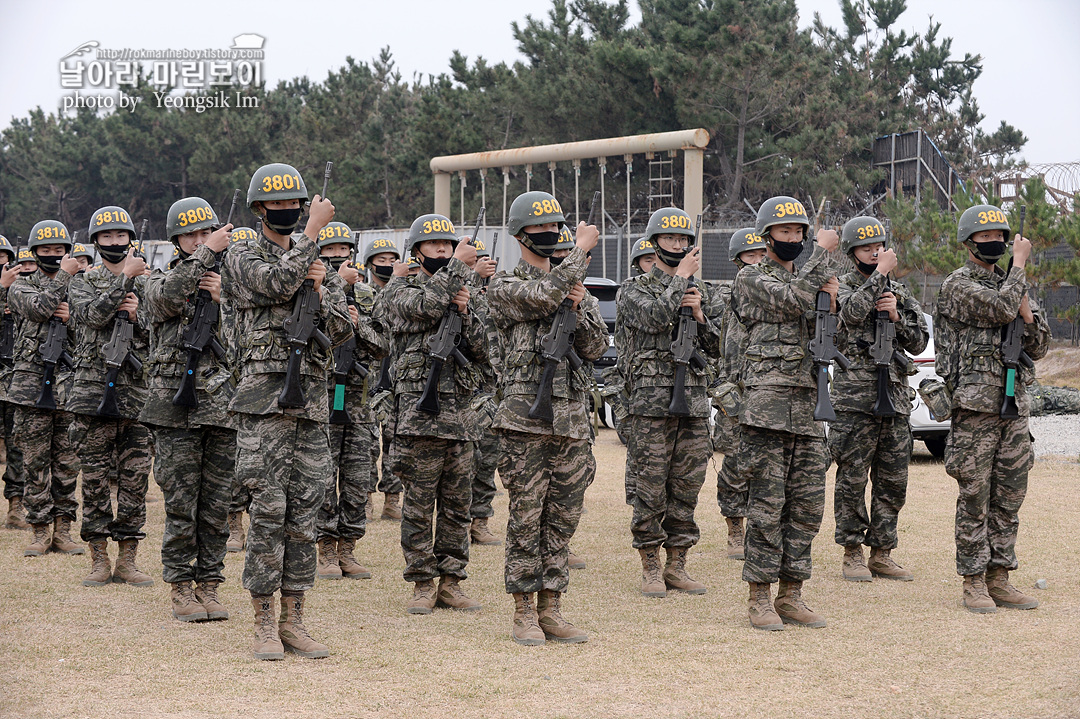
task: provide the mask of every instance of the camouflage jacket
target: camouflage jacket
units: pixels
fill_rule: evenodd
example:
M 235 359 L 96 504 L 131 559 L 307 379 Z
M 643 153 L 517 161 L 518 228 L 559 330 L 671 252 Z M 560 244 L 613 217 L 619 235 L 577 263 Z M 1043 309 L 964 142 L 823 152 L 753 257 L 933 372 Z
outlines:
M 748 335 L 745 327 L 734 312 L 731 301 L 733 285 L 729 284 L 722 284 L 718 289 L 721 299 L 724 304 L 724 310 L 721 321 L 722 342 L 721 353 L 721 377 L 727 381 L 737 383 L 741 381 L 744 357 L 748 342 Z
M 485 361 L 487 356 L 483 319 L 476 314 L 471 301 L 469 311 L 462 316 L 462 333 L 459 349 L 471 363 L 462 368 L 451 358 L 444 363 L 438 381 L 439 414 L 434 416 L 416 408 L 433 367 L 428 341 L 438 330 L 454 296 L 466 283 L 471 270 L 460 260 L 452 258 L 449 264 L 430 277 L 422 272 L 413 276 L 395 279 L 384 288 L 386 314 L 394 344 L 393 372 L 395 409 L 394 435 L 421 436 L 470 441 L 480 439 L 476 413 L 470 404 L 480 384 L 476 363 Z
M 768 257 L 741 269 L 735 280 L 732 292 L 732 308 L 748 333 L 742 373 L 746 395 L 740 422 L 747 425 L 805 435 L 821 436 L 822 428 L 811 419 L 816 398 L 813 362 L 807 346 L 813 332 L 814 310 L 817 292 L 833 274 L 826 251 L 815 244 L 813 255 L 795 275 Z
M 382 325 L 373 315 L 376 296 L 376 290 L 371 286 L 358 282 L 351 286 L 345 285 L 346 298 L 351 293 L 358 311 L 359 323 L 353 327 L 357 342 L 353 355 L 354 367 L 346 374 L 344 404 L 353 424 L 368 424 L 374 421 L 369 399 L 369 390 L 377 383 L 380 361 L 388 354 L 389 337 Z M 329 400 L 332 411 L 336 385 L 336 375 L 332 369 L 328 382 Z M 355 365 L 363 366 L 368 372 L 367 378 L 361 375 Z M 337 360 L 338 348 L 335 352 L 335 364 Z
M 7 401 L 24 406 L 34 406 L 42 390 L 44 369 L 38 349 L 46 339 L 53 315 L 60 303 L 66 300 L 72 277 L 61 269 L 51 279 L 39 270 L 28 278 L 18 278 L 7 291 L 7 302 L 14 319 L 14 361 L 7 389 Z M 72 372 L 58 363 L 55 373 L 54 394 L 59 409 L 65 409 L 64 400 L 70 390 Z M 74 343 L 71 320 L 68 324 L 68 338 L 65 348 L 74 358 Z
M 995 265 L 991 273 L 969 259 L 964 266 L 950 273 L 941 286 L 934 313 L 936 371 L 944 379 L 952 394 L 952 408 L 998 414 L 1002 405 L 1006 373 L 1001 354 L 1002 328 L 1017 316 L 1022 298 L 1027 289 L 1026 274 L 1023 268 L 1012 267 L 1007 274 Z M 1033 361 L 1044 357 L 1049 348 L 1050 330 L 1042 310 L 1034 300 L 1029 301 L 1036 322 L 1025 324 L 1022 347 Z M 1034 371 L 1021 365 L 1015 387 L 1015 398 L 1021 416 L 1029 416 L 1031 400 L 1027 388 L 1036 380 Z
M 886 277 L 875 271 L 868 278 L 857 271 L 852 271 L 839 278 L 837 348 L 850 360 L 850 368 L 845 371 L 840 365 L 835 365 L 831 389 L 831 399 L 834 409 L 872 414 L 877 398 L 877 367 L 870 353 L 876 334 L 876 302 L 885 288 Z M 915 373 L 914 364 L 902 352 L 918 355 L 927 347 L 929 333 L 922 308 L 902 282 L 892 282 L 889 289 L 896 297 L 900 321 L 894 323 L 896 348 L 904 360 L 899 361 L 895 354 L 889 365 L 889 395 L 898 414 L 910 416 L 914 391 L 907 382 L 907 377 Z
M 230 411 L 256 415 L 282 414 L 326 423 L 329 413 L 326 398 L 326 383 L 332 372 L 332 350 L 325 350 L 312 340 L 302 352 L 301 371 L 301 388 L 306 399 L 305 408 L 287 409 L 278 406 L 278 397 L 283 389 L 289 354 L 283 323 L 293 312 L 295 296 L 302 284 L 310 266 L 318 257 L 317 244 L 305 235 L 293 240 L 288 252 L 261 235 L 243 246 L 233 245 L 226 255 L 222 269 L 223 300 L 229 307 L 234 336 L 238 346 L 239 382 L 229 406 Z M 344 282 L 336 272 L 328 272 L 323 282 L 318 325 L 334 346 L 344 341 L 352 328 L 344 297 Z
M 193 319 L 199 282 L 205 272 L 213 269 L 216 263 L 215 253 L 209 247 L 201 246 L 189 257 L 179 261 L 168 271 L 155 270 L 147 280 L 140 312 L 145 313 L 150 321 L 150 351 L 146 371 L 149 397 L 138 419 L 146 424 L 177 428 L 192 428 L 202 426 L 232 427 L 227 407 L 235 386 L 235 378 L 227 357 L 221 360 L 208 348 L 200 357 L 195 379 L 198 408 L 175 406 L 172 401 L 185 373 L 188 354 L 183 348 L 183 333 Z M 214 330 L 224 349 L 228 339 L 221 332 L 221 312 Z
M 561 303 L 576 284 L 584 279 L 588 260 L 585 253 L 576 248 L 548 274 L 522 260 L 512 272 L 501 271 L 492 278 L 488 292 L 488 302 L 504 356 L 500 379 L 501 400 L 492 427 L 501 429 L 582 439 L 593 439 L 589 413 L 589 397 L 593 382 L 589 363 L 601 358 L 608 347 L 609 334 L 595 297 L 588 293 L 578 306 L 574 348 L 584 364 L 575 371 L 567 360 L 559 363 L 554 375 L 552 395 L 553 423 L 529 418 L 528 413 L 538 391 L 544 363 L 541 354 L 541 337 L 552 329 L 553 321 Z
M 628 358 L 627 371 L 624 377 L 631 416 L 667 417 L 675 379 L 675 361 L 671 348 L 679 326 L 680 303 L 689 285 L 686 278 L 668 275 L 655 265 L 649 273 L 625 280 L 617 295 L 617 311 L 615 335 L 620 337 L 623 352 Z M 706 322 L 698 324 L 695 346 L 704 358 L 720 356 L 721 336 L 720 327 L 723 305 L 715 288 L 702 283 L 698 288 L 702 296 L 701 306 Z M 710 380 L 708 368 L 698 368 L 691 364 L 686 370 L 685 389 L 691 416 L 708 418 L 711 405 L 706 390 Z
M 0 363 L 0 402 L 7 401 L 7 393 L 12 374 L 12 368 L 4 364 Z M 7 304 L 8 289 L 0 285 L 0 313 L 5 321 L 14 323 L 16 318 L 11 314 Z M 13 338 L 15 337 L 13 324 Z
M 130 350 L 140 361 L 145 362 L 148 354 L 149 320 L 144 306 L 146 278 L 143 274 L 133 278 L 113 273 L 103 265 L 99 265 L 72 279 L 69 289 L 69 304 L 74 327 L 75 343 L 74 357 L 76 365 L 74 383 L 68 396 L 66 410 L 80 414 L 95 415 L 105 392 L 105 378 L 107 370 L 103 348 L 111 338 L 116 321 L 117 309 L 129 292 L 136 294 L 140 303 L 133 326 L 133 339 Z M 137 419 L 146 401 L 145 364 L 142 372 L 137 372 L 125 361 L 117 377 L 117 405 L 121 416 L 130 419 Z

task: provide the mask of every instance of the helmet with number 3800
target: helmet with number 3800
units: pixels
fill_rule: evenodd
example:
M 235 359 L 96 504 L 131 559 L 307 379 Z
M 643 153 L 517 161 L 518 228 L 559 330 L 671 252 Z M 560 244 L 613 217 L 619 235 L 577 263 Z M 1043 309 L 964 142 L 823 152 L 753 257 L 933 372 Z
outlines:
M 804 207 L 798 200 L 789 196 L 776 196 L 764 202 L 758 210 L 755 227 L 755 234 L 764 238 L 771 226 L 781 224 L 800 224 L 804 226 L 803 235 L 805 239 L 810 223 Z
M 247 196 L 247 205 L 252 212 L 258 215 L 253 206 L 256 201 L 263 201 L 299 199 L 305 202 L 308 198 L 308 192 L 302 177 L 298 170 L 290 165 L 282 163 L 272 163 L 258 168 L 253 175 L 249 184 Z
M 39 247 L 52 244 L 59 244 L 64 246 L 70 251 L 72 244 L 70 236 L 65 225 L 57 220 L 43 220 L 35 224 L 31 229 L 27 246 L 32 250 Z
M 406 253 L 410 253 L 418 243 L 431 240 L 449 240 L 455 249 L 459 241 L 451 221 L 445 216 L 433 213 L 422 215 L 414 220 L 410 228 L 405 249 Z
M 1010 240 L 1011 232 L 1007 217 L 1000 208 L 992 205 L 976 205 L 963 212 L 958 223 L 958 241 L 966 244 L 974 233 L 989 230 L 1002 230 L 1004 235 L 1003 239 L 1006 243 Z
M 209 203 L 201 197 L 188 197 L 174 202 L 168 211 L 166 223 L 166 235 L 169 240 L 175 242 L 177 236 L 205 229 L 215 229 L 220 223 L 219 218 Z
M 860 216 L 851 219 L 843 226 L 840 245 L 841 251 L 846 254 L 851 253 L 854 248 L 875 243 L 885 243 L 887 240 L 884 225 L 874 217 Z

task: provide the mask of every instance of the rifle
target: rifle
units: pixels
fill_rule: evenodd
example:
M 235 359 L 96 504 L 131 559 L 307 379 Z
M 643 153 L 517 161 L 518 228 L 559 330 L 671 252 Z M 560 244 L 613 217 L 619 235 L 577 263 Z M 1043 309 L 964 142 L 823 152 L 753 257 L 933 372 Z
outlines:
M 0 364 L 11 368 L 14 364 L 14 315 L 7 309 L 0 318 Z M 16 242 L 13 248 L 14 256 L 11 262 L 5 265 L 5 269 L 12 269 L 18 265 L 18 255 L 21 238 L 16 235 Z
M 300 374 L 302 354 L 313 338 L 325 350 L 330 350 L 331 344 L 329 338 L 317 327 L 320 304 L 319 294 L 314 290 L 314 281 L 305 278 L 295 296 L 293 312 L 283 322 L 283 327 L 289 347 L 289 356 L 284 385 L 278 399 L 278 405 L 284 408 L 303 408 L 306 404 L 306 398 L 301 387 Z M 333 164 L 328 161 L 325 169 L 322 197 L 324 199 Z
M 577 322 L 577 316 L 573 309 L 573 301 L 567 296 L 560 304 L 554 318 L 551 330 L 541 337 L 541 356 L 544 362 L 543 369 L 535 400 L 527 413 L 530 418 L 553 422 L 552 392 L 555 370 L 565 357 L 576 371 L 583 364 L 573 347 Z M 595 191 L 586 225 L 593 225 L 601 193 Z
M 1022 342 L 1024 331 L 1024 320 L 1019 314 L 1011 321 L 1002 327 L 1002 340 L 1001 349 L 1002 361 L 1006 369 L 1005 386 L 1005 391 L 999 416 L 1004 419 L 1015 419 L 1019 417 L 1019 410 L 1015 396 L 1016 378 L 1020 365 L 1033 370 L 1035 364 L 1023 349 Z M 1019 228 L 1016 236 L 1022 236 L 1026 207 L 1022 205 L 1019 209 Z M 1006 274 L 1011 270 L 1014 258 L 1010 257 Z
M 184 329 L 181 338 L 181 348 L 187 352 L 187 360 L 180 386 L 172 400 L 172 405 L 193 408 L 198 408 L 195 373 L 203 353 L 209 348 L 219 361 L 224 361 L 227 355 L 216 334 L 215 328 L 218 323 L 220 312 L 219 304 L 215 302 L 208 290 L 200 289 L 197 293 L 192 319 Z M 240 189 L 235 189 L 226 225 L 230 224 L 241 193 Z M 223 253 L 215 253 L 215 263 L 210 271 L 219 274 Z
M 882 417 L 895 417 L 896 409 L 888 390 L 890 381 L 889 368 L 895 354 L 895 325 L 887 311 L 878 311 L 875 320 L 875 340 L 870 349 L 870 353 L 875 362 L 877 370 L 877 398 L 872 410 L 875 416 Z M 892 292 L 890 277 L 886 274 L 885 283 L 885 292 Z M 886 219 L 886 232 L 885 241 L 888 242 L 888 219 Z
M 443 317 L 436 333 L 428 337 L 427 341 L 432 362 L 428 377 L 422 394 L 416 405 L 417 410 L 437 416 L 440 411 L 438 392 L 438 384 L 444 364 L 451 356 L 460 367 L 466 367 L 470 363 L 458 348 L 461 340 L 462 326 L 462 316 L 456 305 L 451 303 Z M 485 213 L 485 206 L 479 209 L 470 245 L 478 236 Z
M 350 332 L 349 338 L 333 351 L 335 384 L 333 400 L 329 422 L 338 425 L 352 424 L 353 421 L 345 405 L 345 385 L 349 372 L 354 369 L 358 371 L 362 378 L 366 378 L 369 373 L 367 369 L 354 359 L 357 346 L 356 330 Z M 353 287 L 347 287 L 346 298 L 348 306 L 357 307 Z M 348 261 L 351 265 L 354 259 L 351 252 Z
M 138 373 L 142 371 L 142 363 L 131 350 L 133 342 L 133 324 L 129 319 L 128 311 L 122 310 L 117 312 L 110 338 L 103 348 L 106 366 L 105 390 L 96 412 L 98 416 L 113 417 L 120 417 L 117 402 L 117 391 L 116 384 L 120 371 L 126 363 L 132 371 Z M 144 219 L 135 245 L 136 251 L 135 256 L 142 256 L 142 240 L 145 236 L 149 221 Z
M 831 312 L 831 296 L 826 291 L 819 291 L 816 296 L 815 335 L 808 345 L 814 362 L 817 391 L 817 400 L 813 415 L 814 421 L 835 421 L 836 417 L 829 396 L 829 366 L 833 360 L 845 370 L 849 369 L 850 364 L 847 358 L 836 348 L 835 339 L 838 323 L 836 315 Z M 826 216 L 826 225 L 830 202 L 826 201 L 823 205 L 823 212 Z
M 672 396 L 667 413 L 672 416 L 685 417 L 690 415 L 690 409 L 687 402 L 685 384 L 687 367 L 692 364 L 699 370 L 705 369 L 707 365 L 704 358 L 695 347 L 695 340 L 697 336 L 697 322 L 693 315 L 693 310 L 688 307 L 680 307 L 678 315 L 678 323 L 674 340 L 670 346 L 676 365 L 675 383 L 672 390 Z M 697 228 L 698 238 L 695 243 L 699 241 L 701 233 L 702 214 L 697 217 Z M 693 289 L 696 285 L 695 278 L 690 277 L 687 289 Z

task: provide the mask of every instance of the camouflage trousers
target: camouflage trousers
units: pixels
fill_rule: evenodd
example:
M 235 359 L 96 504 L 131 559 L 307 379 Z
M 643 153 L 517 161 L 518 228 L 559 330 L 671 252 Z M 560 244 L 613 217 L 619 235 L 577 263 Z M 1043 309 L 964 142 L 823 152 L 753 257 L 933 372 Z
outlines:
M 494 514 L 492 503 L 497 491 L 495 475 L 501 453 L 500 436 L 494 431 L 489 428 L 485 432 L 481 440 L 476 443 L 475 471 L 472 483 L 472 503 L 470 513 L 471 518 L 491 518 Z
M 95 416 L 76 414 L 71 425 L 71 437 L 81 464 L 83 513 L 80 537 L 87 542 L 108 537 L 116 541 L 132 539 L 142 540 L 147 535 L 142 531 L 146 520 L 146 497 L 151 461 L 152 442 L 148 428 L 135 420 L 102 418 Z M 114 479 L 117 485 L 117 498 L 114 515 L 109 487 Z
M 384 422 L 380 428 L 380 440 L 373 450 L 374 456 L 372 467 L 372 482 L 370 486 L 384 493 L 401 493 L 403 489 L 401 478 L 394 473 L 391 460 L 392 456 L 392 445 L 393 433 L 389 428 L 389 424 Z M 381 455 L 377 452 L 381 446 Z
M 624 470 L 624 481 L 625 503 L 633 508 L 637 482 L 635 473 L 637 468 L 629 452 L 627 451 Z M 623 426 L 624 432 L 629 422 L 628 417 Z
M 365 424 L 334 425 L 329 426 L 330 451 L 332 466 L 327 477 L 324 500 L 317 516 L 317 538 L 331 537 L 361 540 L 366 531 L 366 517 L 367 495 L 370 490 L 371 464 L 373 437 L 370 426 Z
M 327 477 L 332 470 L 327 424 L 285 415 L 254 415 L 237 413 L 236 479 L 251 492 L 250 521 L 242 580 L 242 586 L 254 595 L 268 595 L 279 591 L 306 591 L 313 587 L 316 568 L 316 516 L 323 501 Z
M 506 593 L 532 593 L 545 589 L 564 593 L 569 583 L 568 548 L 580 520 L 585 492 L 595 477 L 596 463 L 589 440 L 500 430 L 503 454 L 499 462 L 499 474 L 509 498 L 509 513 L 506 537 L 504 581 Z
M 21 448 L 25 481 L 22 494 L 26 512 L 26 521 L 31 524 L 51 524 L 58 516 L 76 520 L 78 505 L 76 492 L 79 462 L 68 434 L 74 417 L 70 412 L 37 409 L 32 407 L 18 406 L 14 410 L 15 431 L 11 442 Z
M 811 577 L 811 543 L 819 530 L 824 511 L 826 474 L 829 461 L 824 438 L 743 425 L 740 449 L 740 468 L 747 480 L 749 491 L 748 524 L 742 580 L 748 582 L 773 584 L 780 579 L 803 582 Z
M 898 513 L 905 504 L 912 444 L 909 416 L 903 415 L 887 418 L 854 412 L 837 412 L 837 420 L 829 424 L 829 449 L 837 467 L 834 495 L 835 542 L 844 547 L 864 544 L 872 548 L 893 549 L 898 545 L 897 531 Z M 865 498 L 868 473 L 871 486 L 870 511 L 868 516 Z
M 225 547 L 229 534 L 227 518 L 235 477 L 236 431 L 228 428 L 205 426 L 191 429 L 155 427 L 153 431 L 155 449 L 154 478 L 164 494 L 165 518 L 161 555 L 163 580 L 168 583 L 188 581 L 224 581 L 224 567 Z
M 738 460 L 741 431 L 737 417 L 730 417 L 718 412 L 715 418 L 714 433 L 714 448 L 723 453 L 723 461 L 717 474 L 717 501 L 723 516 L 727 518 L 746 517 L 748 512 L 749 491 L 746 477 L 741 474 Z
M 23 496 L 25 481 L 22 450 L 14 440 L 14 417 L 16 405 L 6 402 L 0 402 L 3 408 L 3 437 L 5 448 L 5 459 L 4 486 L 3 497 L 7 499 Z
M 694 517 L 698 496 L 705 480 L 708 461 L 711 454 L 710 428 L 706 417 L 650 417 L 631 415 L 628 422 L 628 462 L 633 464 L 636 483 L 631 530 L 633 537 L 632 546 L 638 549 L 663 545 L 669 547 L 691 547 L 699 541 L 700 531 Z
M 1005 420 L 995 413 L 984 413 L 960 409 L 954 412 L 945 453 L 945 467 L 948 474 L 957 480 L 959 488 L 955 519 L 956 564 L 958 574 L 965 576 L 984 572 L 988 568 L 1017 569 L 1015 546 L 1019 523 L 1018 513 L 1027 492 L 1028 473 L 1034 461 L 1027 417 Z
M 401 545 L 406 565 L 403 575 L 406 582 L 420 582 L 447 575 L 465 579 L 469 555 L 469 538 L 471 495 L 471 484 L 474 471 L 474 444 L 468 441 L 404 435 L 395 435 L 391 450 L 391 469 L 402 483 L 403 492 L 401 531 Z
M 237 482 L 233 482 L 232 492 L 229 510 L 230 513 L 241 513 L 250 511 L 251 497 L 251 490 Z

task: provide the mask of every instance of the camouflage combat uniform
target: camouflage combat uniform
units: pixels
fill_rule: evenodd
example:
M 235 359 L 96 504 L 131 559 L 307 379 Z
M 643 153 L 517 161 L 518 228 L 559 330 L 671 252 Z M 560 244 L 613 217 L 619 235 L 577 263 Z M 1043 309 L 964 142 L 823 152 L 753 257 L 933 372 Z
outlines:
M 10 384 L 13 368 L 0 364 L 0 412 L 2 410 L 4 458 L 5 469 L 3 477 L 4 485 L 3 495 L 6 500 L 23 497 L 25 480 L 22 456 L 22 451 L 13 439 L 15 406 L 7 400 L 7 389 Z M 15 332 L 14 325 L 16 319 L 10 312 L 7 303 L 9 288 L 0 287 L 0 312 L 6 312 L 12 324 L 13 337 Z
M 1025 269 L 1013 267 L 1006 273 L 996 266 L 992 273 L 970 260 L 946 278 L 939 293 L 934 315 L 936 367 L 952 393 L 952 423 L 945 454 L 945 469 L 959 484 L 955 522 L 956 564 L 958 574 L 966 576 L 984 573 L 987 569 L 1017 569 L 1015 545 L 1019 523 L 1018 512 L 1026 494 L 1028 473 L 1034 461 L 1028 425 L 1031 399 L 1028 388 L 1034 380 L 1034 371 L 1021 366 L 1014 390 L 1020 418 L 1004 420 L 1000 417 L 1006 374 L 1001 355 L 1002 327 L 1016 317 L 1027 286 Z M 1034 360 L 1044 357 L 1049 347 L 1050 333 L 1043 311 L 1031 300 L 1035 323 L 1024 325 L 1023 350 Z
M 278 404 L 290 352 L 282 323 L 294 311 L 294 295 L 300 288 L 311 264 L 319 257 L 316 242 L 304 235 L 293 239 L 291 249 L 285 250 L 261 235 L 243 247 L 231 246 L 222 267 L 223 300 L 232 307 L 239 350 L 239 383 L 228 408 L 234 413 L 237 429 L 236 479 L 251 491 L 250 524 L 242 584 L 252 595 L 272 595 L 277 591 L 302 592 L 312 588 L 316 569 L 316 515 L 323 501 L 327 477 L 333 471 L 329 448 L 326 384 L 331 372 L 332 355 L 313 341 L 302 351 L 300 382 L 307 404 L 299 409 L 282 409 Z M 320 326 L 334 345 L 344 341 L 352 327 L 345 301 L 343 280 L 334 272 L 326 273 L 319 313 Z
M 116 319 L 117 308 L 131 291 L 143 302 L 146 276 L 129 278 L 122 274 L 115 275 L 102 264 L 71 280 L 69 297 L 75 332 L 75 377 L 66 408 L 75 414 L 71 434 L 82 468 L 83 519 L 80 536 L 87 541 L 111 538 L 116 541 L 145 539 L 143 529 L 146 519 L 145 501 L 151 464 L 151 439 L 148 429 L 136 420 L 148 397 L 143 373 L 133 371 L 127 362 L 121 369 L 116 382 L 118 418 L 97 416 L 97 409 L 105 393 L 106 366 L 102 348 L 109 341 Z M 131 350 L 141 361 L 147 357 L 149 319 L 141 305 L 136 312 Z M 110 495 L 111 481 L 118 483 L 115 516 Z
M 738 451 L 741 440 L 741 431 L 737 412 L 727 414 L 722 406 L 718 406 L 714 419 L 714 449 L 723 453 L 723 462 L 717 474 L 717 502 L 724 518 L 742 518 L 747 516 L 749 493 L 746 477 L 740 472 Z M 721 321 L 722 344 L 720 356 L 720 379 L 735 396 L 741 395 L 743 356 L 746 350 L 748 337 L 745 328 L 731 307 L 732 285 L 724 284 L 717 289 L 724 309 Z
M 878 417 L 872 412 L 877 396 L 877 367 L 869 351 L 875 340 L 876 316 L 875 303 L 885 290 L 886 278 L 877 271 L 866 277 L 856 270 L 839 277 L 837 347 L 850 361 L 850 369 L 835 367 L 830 396 L 838 419 L 829 425 L 829 447 L 837 468 L 834 496 L 835 542 L 846 547 L 865 544 L 870 547 L 891 550 L 897 546 L 897 517 L 905 502 L 912 442 L 909 419 L 914 391 L 908 385 L 907 378 L 914 370 L 905 356 L 902 363 L 894 356 L 889 367 L 889 394 L 896 411 L 895 417 Z M 889 290 L 895 295 L 901 320 L 895 323 L 895 350 L 916 355 L 924 350 L 930 337 L 921 307 L 902 283 L 893 282 Z M 868 516 L 865 499 L 868 472 L 871 485 L 871 502 Z
M 582 368 L 574 371 L 568 361 L 561 362 L 555 372 L 552 393 L 553 423 L 527 417 L 536 396 L 544 362 L 540 354 L 540 338 L 551 330 L 556 310 L 576 283 L 584 279 L 588 260 L 584 251 L 576 248 L 549 274 L 521 260 L 512 272 L 501 271 L 491 279 L 488 302 L 504 356 L 500 387 L 503 395 L 492 426 L 501 433 L 503 453 L 498 471 L 509 496 L 509 516 L 506 539 L 505 585 L 507 594 L 530 593 L 545 590 L 564 592 L 569 582 L 568 547 L 580 519 L 584 494 L 595 473 L 595 459 L 592 453 L 592 426 L 589 420 L 589 392 L 593 382 L 584 362 Z M 578 308 L 574 348 L 583 361 L 596 361 L 608 348 L 608 332 L 596 299 L 587 293 Z
M 371 480 L 369 486 L 369 492 L 379 491 L 385 494 L 400 494 L 402 490 L 401 480 L 391 471 L 390 460 L 393 434 L 392 427 L 388 421 L 393 403 L 393 384 L 391 371 L 390 389 L 377 398 L 373 394 L 372 401 L 376 424 L 373 428 L 374 445 L 372 449 Z M 376 298 L 372 314 L 384 329 L 388 327 L 385 303 L 388 289 L 392 290 L 397 284 L 397 277 L 392 277 L 382 288 L 373 287 Z M 392 368 L 394 360 L 394 346 L 387 334 L 389 354 L 382 361 Z M 373 386 L 378 383 L 382 373 L 382 363 L 379 364 L 378 375 L 372 380 Z M 381 411 L 375 411 L 376 399 L 381 400 Z
M 824 509 L 825 479 L 828 457 L 822 429 L 812 418 L 816 397 L 812 358 L 807 348 L 813 331 L 813 311 L 818 290 L 832 275 L 824 249 L 815 245 L 814 253 L 796 276 L 768 257 L 757 264 L 744 267 L 736 277 L 732 293 L 732 307 L 746 329 L 748 337 L 742 374 L 747 393 L 741 416 L 740 470 L 747 478 L 749 489 L 749 512 L 743 580 L 752 583 L 799 582 L 811 577 L 811 543 L 819 529 Z
M 416 408 L 432 368 L 427 339 L 437 331 L 453 297 L 467 282 L 472 270 L 457 258 L 452 258 L 447 266 L 429 277 L 423 272 L 407 278 L 395 278 L 384 290 L 387 318 L 393 339 L 394 406 L 387 424 L 392 438 L 391 469 L 403 484 L 401 543 L 406 565 L 403 575 L 406 582 L 420 583 L 444 576 L 464 579 L 469 558 L 470 513 L 475 441 L 479 438 L 477 416 L 471 405 L 478 384 L 476 368 L 471 364 L 462 368 L 452 359 L 446 360 L 438 381 L 439 414 L 433 415 Z M 485 361 L 487 354 L 484 322 L 471 308 L 462 318 L 461 352 L 471 361 Z
M 491 426 L 497 406 L 498 378 L 496 368 L 499 364 L 499 354 L 497 349 L 498 337 L 491 318 L 486 289 L 477 281 L 470 288 L 471 295 L 478 317 L 483 319 L 488 355 L 487 360 L 476 362 L 480 385 L 473 403 L 477 416 L 479 437 L 475 446 L 475 470 L 472 485 L 471 518 L 491 518 L 494 514 L 492 504 L 497 491 L 495 475 L 501 453 L 501 446 L 498 433 L 492 430 Z
M 622 337 L 628 359 L 626 382 L 629 401 L 628 464 L 633 464 L 636 483 L 632 528 L 634 549 L 654 547 L 691 547 L 701 538 L 694 516 L 698 495 L 703 484 L 711 448 L 707 368 L 686 367 L 685 391 L 689 417 L 671 416 L 668 411 L 674 389 L 676 364 L 670 348 L 679 325 L 680 305 L 690 282 L 686 278 L 666 275 L 657 265 L 647 274 L 628 279 L 618 291 L 616 335 Z M 698 325 L 696 348 L 704 355 L 715 356 L 720 352 L 720 319 L 723 307 L 714 288 L 700 284 L 701 308 L 707 322 Z
M 150 353 L 147 365 L 148 397 L 139 420 L 152 427 L 155 446 L 154 478 L 164 494 L 165 520 L 161 554 L 164 582 L 224 582 L 225 545 L 228 538 L 227 518 L 235 475 L 236 433 L 226 408 L 235 382 L 226 360 L 220 360 L 209 349 L 201 355 L 195 377 L 198 407 L 174 406 L 173 401 L 185 371 L 187 353 L 182 346 L 182 334 L 193 318 L 199 281 L 206 271 L 214 269 L 216 253 L 204 245 L 166 272 L 155 270 L 147 281 L 140 311 L 151 321 Z
M 27 523 L 34 525 L 49 524 L 61 516 L 74 521 L 77 515 L 76 482 L 79 471 L 79 463 L 69 433 L 73 418 L 64 401 L 71 384 L 71 371 L 58 364 L 55 371 L 54 394 L 57 410 L 37 409 L 35 405 L 42 391 L 44 370 L 38 349 L 47 337 L 51 318 L 61 302 L 65 300 L 73 278 L 61 269 L 51 279 L 39 270 L 29 277 L 18 279 L 8 290 L 8 304 L 16 320 L 14 363 L 6 399 L 12 408 L 12 444 L 22 453 L 24 487 L 23 494 Z M 70 332 L 66 349 L 71 355 L 74 347 Z

